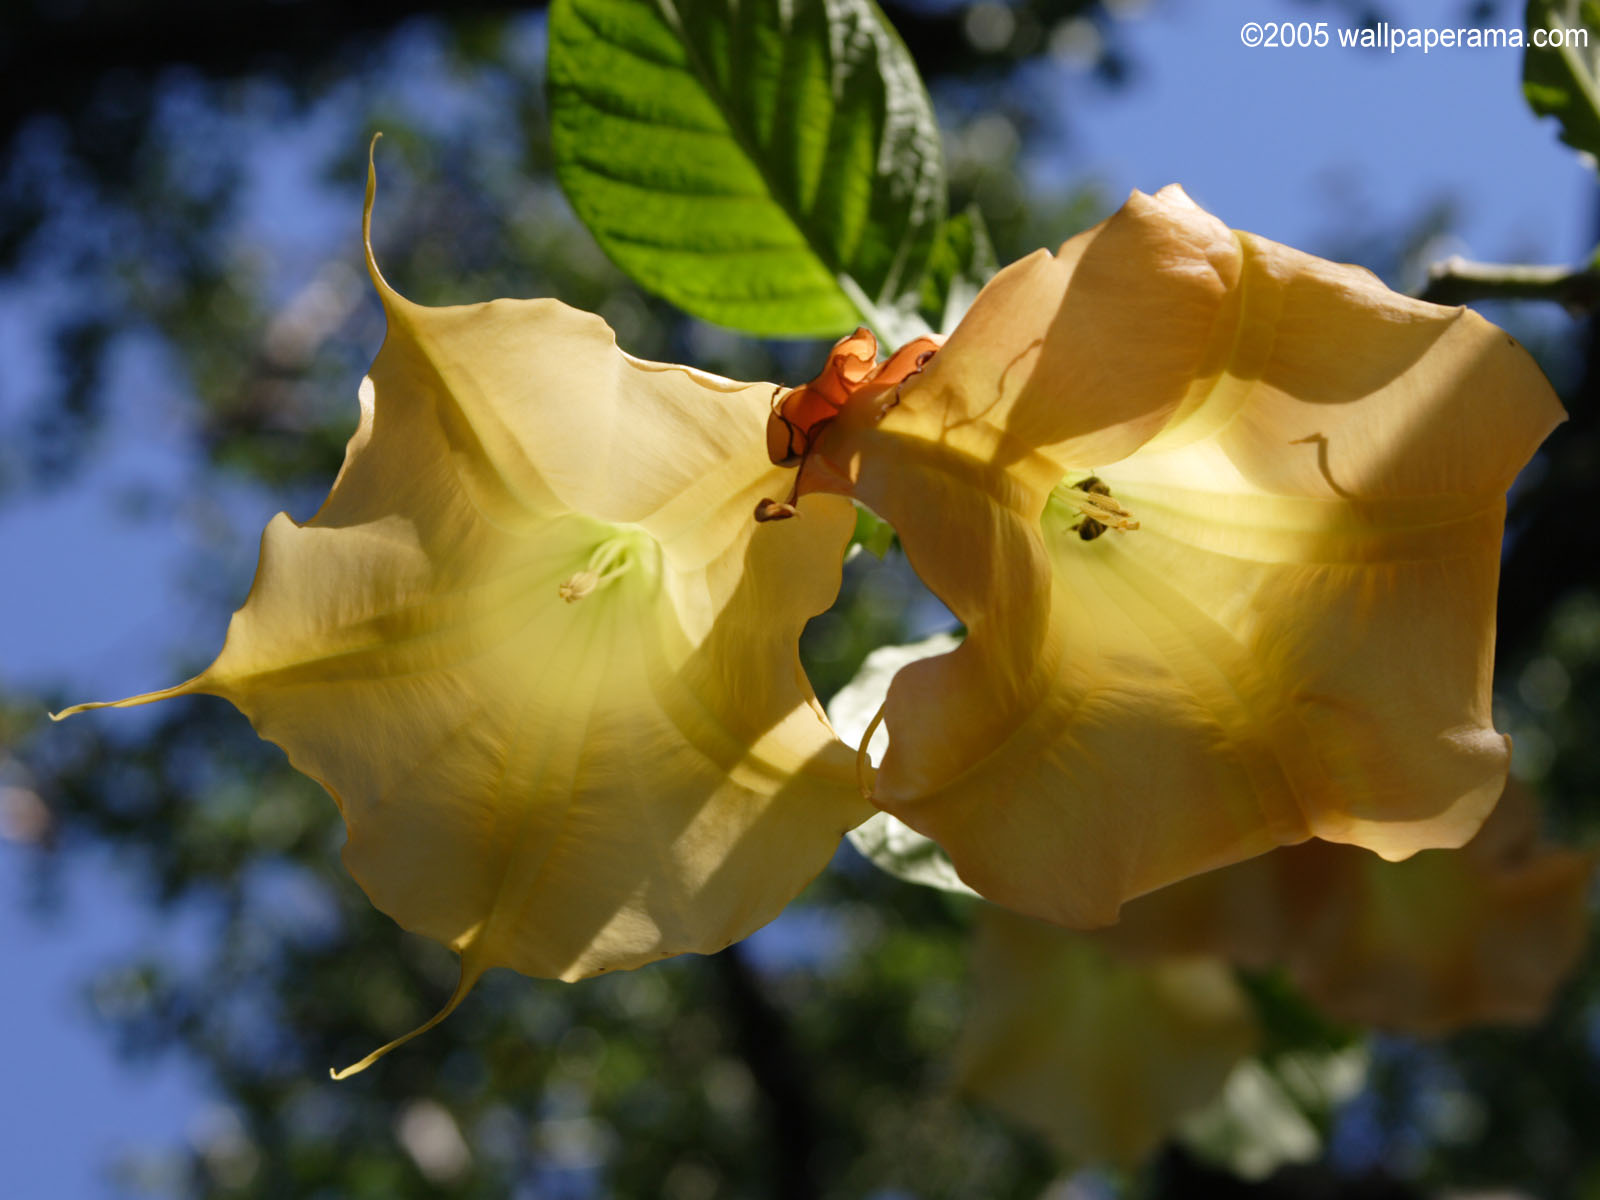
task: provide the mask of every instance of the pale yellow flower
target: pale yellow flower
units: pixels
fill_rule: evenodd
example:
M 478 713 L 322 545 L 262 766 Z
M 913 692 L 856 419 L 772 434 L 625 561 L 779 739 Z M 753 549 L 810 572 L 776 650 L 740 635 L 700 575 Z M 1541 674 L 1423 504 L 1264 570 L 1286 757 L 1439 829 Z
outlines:
M 985 905 L 981 911 L 973 955 L 974 1001 L 956 1050 L 955 1078 L 961 1088 L 1043 1134 L 1059 1153 L 1070 1159 L 1133 1166 L 1168 1135 L 1177 1121 L 1215 1098 L 1238 1063 L 1255 1051 L 1259 1033 L 1254 1012 L 1225 962 L 1198 955 L 1145 964 L 1121 960 L 1086 937 Z
M 973 960 L 973 1008 L 957 1050 L 956 1079 L 967 1091 L 1043 1134 L 1068 1159 L 1132 1166 L 1191 1118 L 1213 1124 L 1229 1120 L 1229 1105 L 1212 1105 L 1227 1086 L 1230 1104 L 1260 1122 L 1285 1111 L 1271 1100 L 1271 1075 L 1244 1060 L 1255 1051 L 1256 1019 L 1228 966 L 1282 970 L 1316 1007 L 1341 1023 L 1435 1037 L 1484 1023 L 1532 1023 L 1541 1018 L 1585 947 L 1596 854 L 1546 845 L 1539 840 L 1532 795 L 1513 785 L 1475 838 L 1459 851 L 1423 851 L 1402 863 L 1388 863 L 1362 849 L 1313 840 L 1190 879 L 1127 903 L 1117 926 L 1090 934 L 1072 932 L 983 906 Z M 1305 1158 L 1317 1146 L 1313 1130 L 1301 1128 L 1284 1157 Z M 907 862 L 918 862 L 908 829 L 895 848 Z M 1267 1143 L 1253 1152 L 1276 1162 Z M 1355 1083 L 1343 1061 L 1347 1091 Z
M 349 830 L 343 859 L 374 903 L 406 928 L 446 943 L 461 954 L 461 982 L 438 1021 L 490 966 L 571 980 L 688 951 L 714 952 L 770 920 L 827 862 L 843 833 L 872 812 L 857 793 L 852 754 L 833 737 L 799 664 L 796 640 L 805 621 L 832 603 L 854 517 L 848 500 L 809 498 L 799 520 L 758 527 L 750 510 L 787 478 L 765 460 L 763 432 L 773 389 L 628 357 L 602 320 L 547 299 L 425 309 L 387 286 L 370 255 L 372 176 L 368 173 L 368 265 L 389 321 L 388 337 L 360 390 L 360 422 L 328 500 L 305 526 L 280 515 L 266 529 L 256 581 L 215 663 L 186 684 L 118 702 L 121 706 L 201 692 L 225 697 L 335 798 Z

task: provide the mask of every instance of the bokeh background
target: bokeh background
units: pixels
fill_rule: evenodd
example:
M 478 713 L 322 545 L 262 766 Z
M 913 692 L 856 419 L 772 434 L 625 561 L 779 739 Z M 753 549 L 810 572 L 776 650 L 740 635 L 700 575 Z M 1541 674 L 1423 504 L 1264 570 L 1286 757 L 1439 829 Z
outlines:
M 208 661 L 249 584 L 260 529 L 276 510 L 307 518 L 326 492 L 355 419 L 355 386 L 384 332 L 359 262 L 360 184 L 370 132 L 383 129 L 377 247 L 391 282 L 425 303 L 546 294 L 605 315 L 629 351 L 749 378 L 803 381 L 821 359 L 818 345 L 756 342 L 684 318 L 635 289 L 596 249 L 553 183 L 543 96 L 544 14 L 538 6 L 469 2 L 11 0 L 0 15 L 0 826 L 0 1196 L 876 1197 L 1192 1195 L 1202 1184 L 1239 1195 L 1408 1197 L 1494 1188 L 1532 1196 L 1600 1195 L 1600 974 L 1590 956 L 1540 1029 L 1474 1031 L 1441 1044 L 1379 1038 L 1371 1084 L 1331 1120 L 1321 1160 L 1251 1184 L 1221 1176 L 1176 1145 L 1131 1179 L 1062 1164 L 1037 1139 L 951 1094 L 944 1055 L 962 1020 L 970 904 L 886 878 L 848 850 L 780 921 L 734 950 L 571 986 L 495 972 L 451 1021 L 366 1074 L 337 1086 L 325 1074 L 428 1015 L 454 983 L 453 957 L 375 913 L 337 863 L 341 832 L 334 806 L 224 703 L 209 698 L 49 725 L 47 709 L 164 686 Z M 1248 49 L 1242 21 L 1327 20 L 1331 26 L 1521 24 L 1521 5 L 1435 0 L 1083 3 L 1079 0 L 902 0 L 885 6 L 924 71 L 944 128 L 954 210 L 978 202 L 1003 260 L 1065 238 L 1140 189 L 1178 182 L 1230 224 L 1376 270 L 1395 288 L 1418 290 L 1428 263 L 1453 253 L 1501 261 L 1583 263 L 1596 241 L 1595 173 L 1523 104 L 1517 50 Z M 1515 772 L 1544 796 L 1552 833 L 1572 842 L 1600 839 L 1600 360 L 1588 315 L 1528 302 L 1488 308 L 1539 356 L 1573 413 L 1513 496 L 1499 646 L 1498 722 L 1516 738 Z M 870 646 L 931 631 L 938 616 L 893 556 L 852 563 L 840 605 L 808 630 L 806 661 L 823 696 L 847 681 Z

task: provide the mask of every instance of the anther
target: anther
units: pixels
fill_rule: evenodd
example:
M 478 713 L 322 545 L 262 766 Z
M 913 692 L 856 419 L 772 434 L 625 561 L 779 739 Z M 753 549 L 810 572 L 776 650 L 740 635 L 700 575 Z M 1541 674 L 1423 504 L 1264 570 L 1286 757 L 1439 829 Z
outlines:
M 568 603 L 574 603 L 603 588 L 627 572 L 632 565 L 633 557 L 626 554 L 627 542 L 621 538 L 614 538 L 603 543 L 595 549 L 584 569 L 567 578 L 558 586 L 558 595 Z
M 1109 528 L 1124 531 L 1138 530 L 1141 523 L 1111 497 L 1109 486 L 1095 476 L 1089 476 L 1072 487 L 1058 491 L 1057 495 L 1083 513 L 1083 519 L 1074 527 L 1083 541 L 1095 540 Z

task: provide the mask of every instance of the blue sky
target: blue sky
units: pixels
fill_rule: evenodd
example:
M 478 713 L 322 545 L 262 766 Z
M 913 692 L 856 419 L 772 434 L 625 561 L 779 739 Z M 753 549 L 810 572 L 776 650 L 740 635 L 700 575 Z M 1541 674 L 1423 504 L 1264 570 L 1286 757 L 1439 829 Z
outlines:
M 1177 181 L 1228 223 L 1317 251 L 1353 223 L 1372 230 L 1403 224 L 1442 196 L 1460 204 L 1459 239 L 1440 249 L 1482 257 L 1575 262 L 1588 252 L 1596 208 L 1592 175 L 1522 103 L 1519 51 L 1364 52 L 1345 49 L 1247 49 L 1238 34 L 1244 20 L 1343 20 L 1332 5 L 1252 2 L 1224 4 L 1152 3 L 1124 20 L 1119 32 L 1138 73 L 1133 88 L 1108 92 L 1067 63 L 1038 68 L 1039 101 L 1072 132 L 1064 153 L 1028 163 L 1041 180 L 1099 182 L 1108 198 Z M 91 967 L 152 938 L 184 940 L 194 931 L 159 927 L 107 861 L 77 861 L 63 912 L 46 923 L 24 913 L 24 851 L 0 841 L 0 932 L 13 985 L 0 992 L 9 1086 L 0 1089 L 0 1193 L 71 1199 L 108 1194 L 104 1166 L 119 1148 L 181 1143 L 220 1120 L 197 1075 L 180 1062 L 125 1066 L 91 1025 L 81 986 Z M 175 653 L 200 654 L 218 642 L 227 613 L 188 613 L 174 574 L 185 550 L 175 534 L 116 517 L 119 490 L 146 479 L 184 477 L 183 432 L 159 359 L 133 346 L 117 374 L 122 403 L 108 449 L 82 484 L 49 499 L 0 509 L 0 559 L 29 563 L 26 586 L 0 588 L 0 680 L 8 687 L 56 685 L 84 698 L 122 694 L 171 682 Z M 264 235 L 281 251 L 290 288 L 305 283 L 337 241 L 338 212 L 311 183 L 302 132 L 278 131 L 263 139 L 261 178 L 271 184 L 270 201 L 255 201 Z M 15 379 L 42 368 L 41 350 L 28 342 L 30 296 L 0 296 L 0 346 Z M 273 506 L 267 497 L 215 497 L 225 528 L 246 527 L 243 559 Z M 1415 24 L 1456 25 L 1461 3 L 1413 2 L 1404 7 Z M 1514 22 L 1522 6 L 1502 5 L 1500 20 Z M 346 197 L 352 222 L 359 200 Z
M 1138 86 L 1125 95 L 1064 86 L 1056 93 L 1077 137 L 1066 170 L 1087 171 L 1105 180 L 1110 195 L 1177 182 L 1228 224 L 1312 250 L 1355 217 L 1370 225 L 1394 225 L 1414 216 L 1435 197 L 1452 196 L 1461 211 L 1459 253 L 1486 259 L 1572 259 L 1585 253 L 1594 222 L 1594 177 L 1557 138 L 1555 122 L 1534 117 L 1520 96 L 1521 52 L 1505 49 L 1373 52 L 1339 48 L 1247 49 L 1238 34 L 1245 20 L 1330 18 L 1330 33 L 1344 23 L 1335 5 L 1294 3 L 1206 5 L 1157 3 L 1128 26 L 1140 73 Z M 1399 8 L 1415 26 L 1456 26 L 1465 3 L 1411 0 Z M 1499 20 L 1516 23 L 1522 5 L 1501 4 Z

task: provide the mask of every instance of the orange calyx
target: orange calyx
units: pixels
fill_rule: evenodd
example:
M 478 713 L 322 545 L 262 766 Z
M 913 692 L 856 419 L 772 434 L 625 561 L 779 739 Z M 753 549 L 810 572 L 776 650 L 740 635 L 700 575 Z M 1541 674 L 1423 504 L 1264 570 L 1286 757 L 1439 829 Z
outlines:
M 895 389 L 895 397 L 884 411 L 898 399 L 898 387 L 921 371 L 940 347 L 942 339 L 929 335 L 909 341 L 881 364 L 877 362 L 878 343 L 874 334 L 864 326 L 835 343 L 821 372 L 810 382 L 781 394 L 776 393 L 767 428 L 767 447 L 770 461 L 779 466 L 800 466 L 792 492 L 786 501 L 764 499 L 756 506 L 756 521 L 778 520 L 794 516 L 804 464 L 821 432 L 856 398 L 869 391 L 874 397 Z
M 878 344 L 874 335 L 867 327 L 860 327 L 835 343 L 821 372 L 810 382 L 776 397 L 767 428 L 768 457 L 776 466 L 791 466 L 800 463 L 819 430 L 838 415 L 853 394 L 876 373 Z

